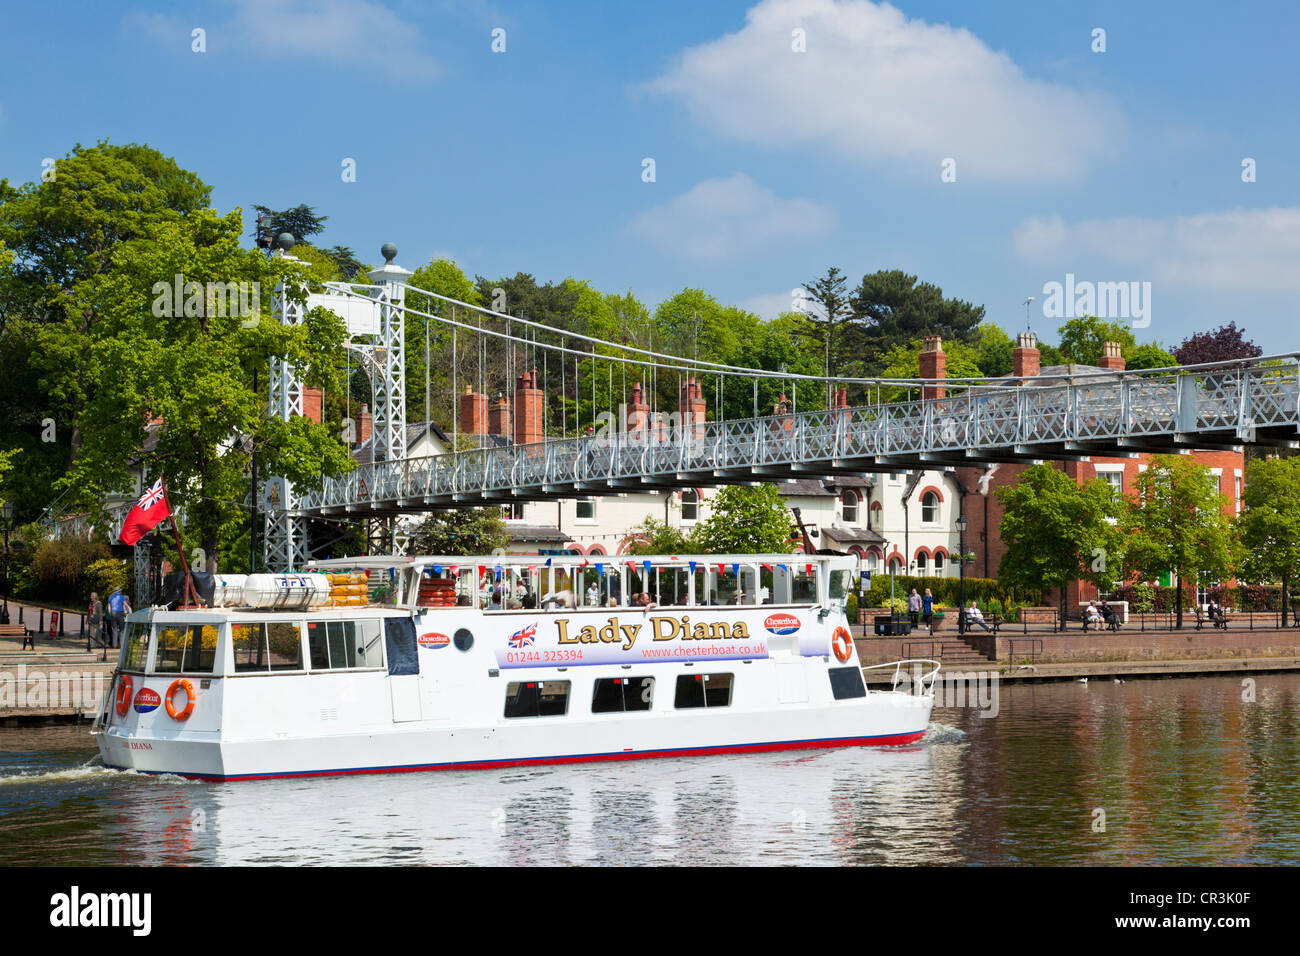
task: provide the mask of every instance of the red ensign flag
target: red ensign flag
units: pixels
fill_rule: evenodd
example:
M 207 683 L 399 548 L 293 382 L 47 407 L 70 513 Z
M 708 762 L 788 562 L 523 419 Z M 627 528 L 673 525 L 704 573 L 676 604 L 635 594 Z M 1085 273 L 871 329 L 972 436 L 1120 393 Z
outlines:
M 137 504 L 126 517 L 123 528 L 119 537 L 124 544 L 133 545 L 141 538 L 170 515 L 170 511 L 163 487 L 161 478 L 144 492 Z

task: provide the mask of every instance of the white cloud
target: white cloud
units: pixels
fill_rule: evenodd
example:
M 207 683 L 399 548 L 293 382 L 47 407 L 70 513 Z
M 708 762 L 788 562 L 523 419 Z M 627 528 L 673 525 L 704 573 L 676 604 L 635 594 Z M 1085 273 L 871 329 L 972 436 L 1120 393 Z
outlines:
M 437 62 L 421 49 L 421 39 L 418 29 L 381 4 L 370 0 L 236 0 L 235 27 L 244 43 L 265 56 L 336 61 L 374 68 L 401 78 L 425 78 L 441 72 Z
M 1013 250 L 1023 258 L 1040 261 L 1101 260 L 1121 263 L 1147 278 L 1180 287 L 1238 292 L 1293 293 L 1300 291 L 1300 207 L 1275 207 L 1264 209 L 1241 209 L 1161 219 L 1129 217 L 1087 220 L 1070 225 L 1058 216 L 1028 219 L 1019 225 L 1012 236 Z
M 780 198 L 741 172 L 728 177 L 705 180 L 664 204 L 641 213 L 628 225 L 629 232 L 685 259 L 714 261 L 738 258 L 773 245 L 822 236 L 831 230 L 833 216 L 829 209 L 810 200 Z
M 755 313 L 766 319 L 772 319 L 785 312 L 795 311 L 795 299 L 792 285 L 791 289 L 774 293 L 754 295 L 744 299 L 738 303 L 739 307 L 747 311 Z
M 1056 181 L 1076 179 L 1116 150 L 1125 135 L 1125 115 L 1108 97 L 1029 77 L 1019 65 L 966 30 L 907 18 L 895 7 L 858 0 L 764 0 L 748 11 L 743 29 L 685 51 L 676 64 L 650 84 L 648 89 L 680 99 L 697 121 L 723 136 L 759 145 L 830 151 L 853 161 L 907 166 L 938 181 L 942 160 L 956 159 L 957 181 Z M 806 53 L 792 52 L 792 30 L 806 30 Z

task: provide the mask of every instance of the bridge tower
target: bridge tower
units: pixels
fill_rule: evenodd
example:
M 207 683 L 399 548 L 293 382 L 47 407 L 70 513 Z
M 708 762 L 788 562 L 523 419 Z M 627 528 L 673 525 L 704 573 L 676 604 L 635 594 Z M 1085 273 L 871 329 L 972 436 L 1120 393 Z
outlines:
M 262 504 L 264 509 L 263 558 L 265 569 L 286 571 L 301 567 L 308 560 L 305 520 L 295 514 L 296 498 L 291 483 L 281 475 L 267 478 L 263 488 Z M 273 355 L 270 360 L 270 376 L 268 386 L 268 410 L 271 415 L 285 420 L 304 412 L 302 384 L 293 365 Z M 290 299 L 286 285 L 282 282 L 275 291 L 274 307 L 276 318 L 284 325 L 297 325 L 304 320 L 304 307 Z M 292 234 L 283 233 L 276 239 L 282 255 L 297 262 L 289 253 L 294 244 Z

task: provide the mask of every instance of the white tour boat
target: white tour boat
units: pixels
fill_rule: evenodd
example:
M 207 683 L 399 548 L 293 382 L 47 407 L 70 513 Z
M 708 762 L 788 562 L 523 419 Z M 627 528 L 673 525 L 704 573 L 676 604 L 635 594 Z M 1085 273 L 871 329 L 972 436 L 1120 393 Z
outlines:
M 496 556 L 360 558 L 316 562 L 299 574 L 218 577 L 211 607 L 141 610 L 130 615 L 112 690 L 94 728 L 107 767 L 215 780 L 450 769 L 907 743 L 924 735 L 933 703 L 937 661 L 896 661 L 889 689 L 867 689 L 844 612 L 845 597 L 857 574 L 857 558 L 825 555 L 703 556 Z

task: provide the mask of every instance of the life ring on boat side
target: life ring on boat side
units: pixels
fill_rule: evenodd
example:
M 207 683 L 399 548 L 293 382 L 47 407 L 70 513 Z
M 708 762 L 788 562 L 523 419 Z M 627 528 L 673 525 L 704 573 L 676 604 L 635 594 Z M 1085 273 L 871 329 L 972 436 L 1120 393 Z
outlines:
M 125 717 L 130 708 L 132 696 L 132 683 L 131 678 L 127 675 L 122 675 L 119 679 L 116 693 L 115 704 L 116 713 L 121 717 Z
M 834 631 L 832 639 L 832 649 L 836 657 L 841 663 L 847 662 L 853 652 L 853 646 L 851 634 L 845 627 L 841 626 Z
M 190 717 L 194 709 L 197 699 L 192 683 L 186 679 L 178 679 L 170 685 L 164 699 L 167 712 L 172 719 L 178 721 L 185 721 Z M 180 688 L 185 690 L 187 697 L 187 704 L 183 710 L 177 711 L 173 703 L 173 697 Z

